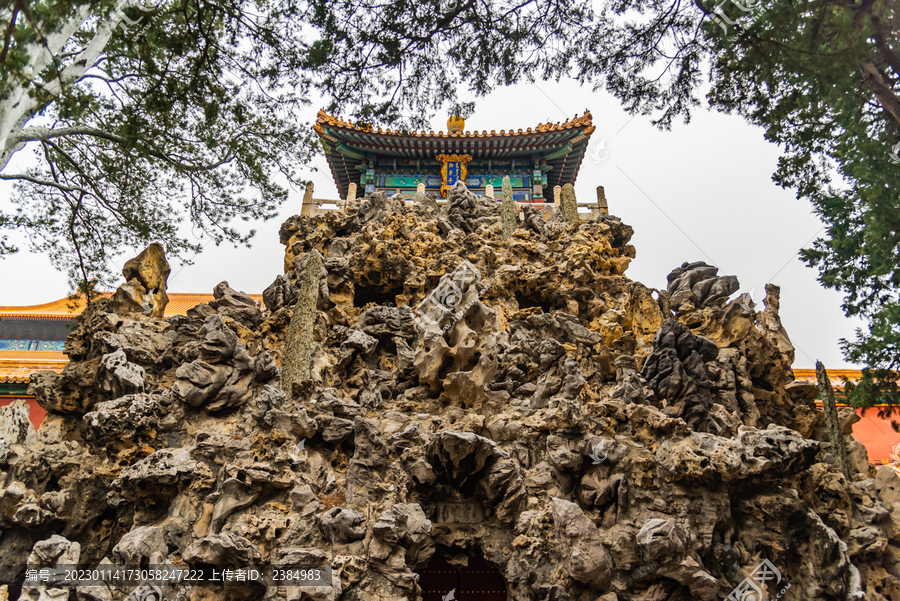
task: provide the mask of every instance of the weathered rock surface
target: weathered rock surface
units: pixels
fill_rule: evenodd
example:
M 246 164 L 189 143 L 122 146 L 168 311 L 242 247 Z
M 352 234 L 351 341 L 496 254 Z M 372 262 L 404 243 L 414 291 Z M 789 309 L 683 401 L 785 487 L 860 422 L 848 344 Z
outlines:
M 19 400 L 0 408 L 0 445 L 2 449 L 0 453 L 0 462 L 4 461 L 4 458 L 8 456 L 6 449 L 11 445 L 17 445 L 24 444 L 33 430 L 29 417 L 30 410 L 26 400 Z
M 112 311 L 119 313 L 138 313 L 162 318 L 168 299 L 166 292 L 167 280 L 171 270 L 161 244 L 154 242 L 138 255 L 126 262 L 123 268 L 123 275 L 126 281 L 115 293 L 110 300 Z
M 193 599 L 421 600 L 421 573 L 438 554 L 454 567 L 480 556 L 505 579 L 511 600 L 524 601 L 651 601 L 725 598 L 766 559 L 781 572 L 782 582 L 767 589 L 771 599 L 788 583 L 784 599 L 900 599 L 900 482 L 890 471 L 871 473 L 859 446 L 846 436 L 855 472 L 850 482 L 829 462 L 824 421 L 813 405 L 814 391 L 792 381 L 790 341 L 778 317 L 778 289 L 769 289 L 764 312 L 729 299 L 738 281 L 702 263 L 685 263 L 670 274 L 666 290 L 652 290 L 623 275 L 635 251 L 628 243 L 633 231 L 615 218 L 565 219 L 561 208 L 547 218 L 526 206 L 521 218 L 502 220 L 499 202 L 476 197 L 460 183 L 442 208 L 427 196 L 414 206 L 380 193 L 350 204 L 347 212 L 288 219 L 281 228 L 285 271 L 265 292 L 263 309 L 222 282 L 213 301 L 166 320 L 120 301 L 96 301 L 82 314 L 65 347 L 72 361 L 62 374 L 35 373 L 30 388 L 49 413 L 39 433 L 23 433 L 19 408 L 0 411 L 6 455 L 0 458 L 0 570 L 14 570 L 14 587 L 23 583 L 25 568 L 69 559 L 88 569 L 108 561 L 240 568 L 279 563 L 326 563 L 334 567 L 333 587 L 186 588 Z M 286 390 L 281 380 L 288 331 L 306 272 L 317 289 L 305 341 L 309 370 Z M 122 590 L 82 588 L 54 593 L 70 599 L 123 599 Z M 149 292 L 165 268 L 130 276 Z M 456 271 L 466 260 L 479 275 L 465 280 Z M 321 269 L 307 270 L 309 257 L 321 253 Z M 32 599 L 37 589 L 22 589 L 21 598 Z

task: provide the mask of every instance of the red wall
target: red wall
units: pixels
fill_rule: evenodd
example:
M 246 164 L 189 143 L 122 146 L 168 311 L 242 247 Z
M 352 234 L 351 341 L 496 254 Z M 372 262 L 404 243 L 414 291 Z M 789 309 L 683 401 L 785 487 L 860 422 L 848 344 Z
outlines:
M 852 426 L 854 439 L 864 444 L 868 453 L 868 458 L 870 462 L 880 466 L 882 459 L 890 461 L 890 454 L 893 448 L 900 443 L 900 432 L 896 432 L 891 425 L 891 420 L 900 422 L 900 412 L 896 411 L 889 417 L 885 419 L 878 418 L 878 408 L 870 408 L 863 413 L 862 409 L 857 409 L 857 413 L 862 419 Z
M 0 407 L 6 406 L 16 401 L 23 399 L 27 401 L 30 407 L 30 419 L 36 430 L 39 428 L 47 413 L 43 408 L 38 405 L 37 401 L 33 398 L 22 396 L 24 397 L 4 397 L 0 398 Z

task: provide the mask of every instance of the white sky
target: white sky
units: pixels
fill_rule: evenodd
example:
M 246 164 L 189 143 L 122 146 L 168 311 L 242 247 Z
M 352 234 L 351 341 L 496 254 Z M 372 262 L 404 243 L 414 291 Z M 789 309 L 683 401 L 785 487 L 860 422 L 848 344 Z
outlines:
M 806 202 L 797 200 L 793 191 L 780 189 L 771 181 L 780 149 L 763 138 L 763 131 L 737 117 L 697 109 L 689 126 L 678 122 L 669 133 L 654 128 L 647 117 L 627 115 L 613 96 L 564 81 L 501 88 L 488 97 L 477 101 L 475 112 L 466 123 L 466 130 L 525 129 L 546 121 L 559 122 L 591 110 L 596 128 L 591 140 L 592 148 L 604 139 L 608 157 L 599 163 L 586 155 L 576 182 L 578 202 L 594 202 L 596 185 L 604 185 L 611 213 L 633 228 L 637 255 L 625 275 L 652 288 L 665 288 L 667 274 L 683 262 L 702 260 L 720 267 L 720 274 L 737 275 L 743 292 L 751 292 L 760 310 L 766 282 L 781 286 L 781 318 L 797 350 L 794 367 L 812 367 L 818 358 L 829 368 L 855 367 L 843 361 L 838 344 L 840 337 L 854 339 L 854 330 L 864 322 L 843 316 L 840 293 L 822 288 L 816 281 L 817 272 L 801 263 L 797 252 L 822 233 L 823 225 Z M 189 267 L 173 262 L 169 285 L 170 292 L 210 293 L 217 283 L 226 279 L 233 288 L 258 294 L 283 272 L 284 247 L 278 242 L 277 229 L 287 217 L 299 213 L 303 191 L 295 190 L 277 218 L 265 223 L 238 224 L 242 229 L 257 228 L 252 249 L 208 246 Z M 70 294 L 64 274 L 56 273 L 45 257 L 29 253 L 25 236 L 11 236 L 23 251 L 0 262 L 0 305 L 28 305 L 52 301 Z M 310 166 L 319 169 L 306 176 L 314 181 L 316 198 L 338 198 L 324 157 L 317 157 Z M 0 182 L 0 208 L 9 209 L 10 182 Z M 446 131 L 446 115 L 433 120 L 431 129 Z M 308 108 L 308 121 L 313 123 L 318 106 Z M 15 157 L 30 155 L 28 148 Z

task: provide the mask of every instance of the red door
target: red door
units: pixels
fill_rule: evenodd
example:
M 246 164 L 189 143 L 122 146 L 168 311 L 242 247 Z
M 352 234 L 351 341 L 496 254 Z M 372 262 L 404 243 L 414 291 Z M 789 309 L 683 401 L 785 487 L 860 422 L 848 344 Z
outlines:
M 447 562 L 442 555 L 435 554 L 427 568 L 421 571 L 419 583 L 423 593 L 422 601 L 507 601 L 505 581 L 501 573 L 494 569 L 481 557 L 470 557 L 466 568 L 458 569 Z

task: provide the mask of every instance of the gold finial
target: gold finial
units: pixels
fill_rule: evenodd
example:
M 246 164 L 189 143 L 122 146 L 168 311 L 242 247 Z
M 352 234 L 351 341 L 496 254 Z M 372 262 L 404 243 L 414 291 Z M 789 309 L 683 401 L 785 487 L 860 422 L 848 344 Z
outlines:
M 447 124 L 449 133 L 455 132 L 462 133 L 464 129 L 465 121 L 461 117 L 457 115 L 452 115 L 448 120 Z

